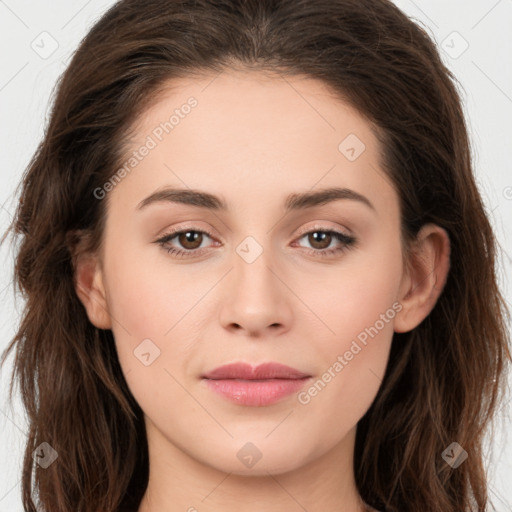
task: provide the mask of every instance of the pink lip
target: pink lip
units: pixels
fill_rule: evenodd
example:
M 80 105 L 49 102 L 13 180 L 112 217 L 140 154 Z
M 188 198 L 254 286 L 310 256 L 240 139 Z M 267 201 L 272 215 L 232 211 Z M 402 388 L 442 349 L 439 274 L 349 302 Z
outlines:
M 234 363 L 219 367 L 202 376 L 209 388 L 237 404 L 249 406 L 262 406 L 269 405 L 299 390 L 311 376 L 293 368 L 277 363 L 265 363 L 255 367 L 245 363 Z
M 221 366 L 203 375 L 204 378 L 217 380 L 224 379 L 262 380 L 265 379 L 300 379 L 310 376 L 306 374 L 288 366 L 277 363 L 264 363 L 254 367 L 247 363 L 239 362 Z

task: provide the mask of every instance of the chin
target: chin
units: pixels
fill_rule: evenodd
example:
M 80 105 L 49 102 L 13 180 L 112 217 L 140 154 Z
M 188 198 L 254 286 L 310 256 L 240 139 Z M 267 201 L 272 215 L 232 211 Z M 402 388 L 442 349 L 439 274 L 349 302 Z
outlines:
M 207 454 L 212 456 L 202 462 L 217 470 L 241 476 L 263 476 L 283 474 L 296 470 L 306 465 L 314 459 L 315 455 L 313 451 L 308 451 L 303 440 L 297 439 L 296 443 L 283 444 L 279 438 L 272 442 L 268 439 L 261 438 L 261 440 L 247 441 L 234 440 L 231 447 L 227 447 L 219 454 Z

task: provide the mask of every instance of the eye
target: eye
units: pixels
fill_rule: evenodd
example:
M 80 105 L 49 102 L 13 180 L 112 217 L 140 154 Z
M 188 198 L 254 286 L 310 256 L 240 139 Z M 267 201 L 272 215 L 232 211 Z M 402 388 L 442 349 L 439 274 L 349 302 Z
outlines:
M 298 240 L 300 240 L 307 237 L 307 242 L 313 247 L 307 252 L 314 255 L 327 256 L 342 252 L 355 245 L 356 239 L 352 236 L 347 235 L 339 231 L 333 230 L 327 230 L 319 228 L 315 228 L 302 234 Z M 338 244 L 333 248 L 329 248 L 333 242 Z
M 199 229 L 187 228 L 173 231 L 155 241 L 170 254 L 178 258 L 183 258 L 200 255 L 209 248 L 202 246 L 206 238 L 214 238 L 210 232 Z M 306 247 L 308 254 L 324 257 L 339 253 L 355 245 L 356 239 L 339 231 L 319 228 L 315 228 L 302 234 L 297 240 L 306 238 L 311 248 Z M 172 243 L 174 239 L 183 248 L 175 247 Z M 333 242 L 338 245 L 331 247 Z
M 189 228 L 191 229 L 185 229 L 174 231 L 155 241 L 164 248 L 168 253 L 178 257 L 186 257 L 193 253 L 193 256 L 203 252 L 204 247 L 201 247 L 205 237 L 212 238 L 212 236 L 209 232 L 202 230 Z M 186 250 L 176 248 L 169 243 L 174 239 Z

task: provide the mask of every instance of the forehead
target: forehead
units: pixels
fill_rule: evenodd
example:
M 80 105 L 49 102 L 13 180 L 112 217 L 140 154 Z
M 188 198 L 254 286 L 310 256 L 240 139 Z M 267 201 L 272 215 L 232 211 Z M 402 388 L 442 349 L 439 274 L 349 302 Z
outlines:
M 137 162 L 126 181 L 135 193 L 151 193 L 157 186 L 170 185 L 208 190 L 215 194 L 225 196 L 227 191 L 233 191 L 247 206 L 252 199 L 261 204 L 262 197 L 270 201 L 275 192 L 290 193 L 319 187 L 342 186 L 365 191 L 365 195 L 394 198 L 387 179 L 380 167 L 380 146 L 368 121 L 346 102 L 336 95 L 322 82 L 309 77 L 287 76 L 276 73 L 230 70 L 215 74 L 175 79 L 166 83 L 150 106 L 134 124 L 126 159 L 145 145 L 152 148 Z
M 242 142 L 258 150 L 264 143 L 266 151 L 279 149 L 279 153 L 285 151 L 291 143 L 307 136 L 312 146 L 324 139 L 324 149 L 331 148 L 338 150 L 338 138 L 351 133 L 357 134 L 366 144 L 373 145 L 375 141 L 370 125 L 358 112 L 320 81 L 310 77 L 288 76 L 274 72 L 225 70 L 216 75 L 195 75 L 190 77 L 173 79 L 162 86 L 148 109 L 139 118 L 135 126 L 137 136 L 153 133 L 159 139 L 172 131 L 174 140 L 189 134 L 188 125 L 192 125 L 195 136 L 199 139 L 223 143 L 222 147 L 235 149 L 234 144 Z M 164 125 L 170 122 L 171 126 L 166 131 Z M 193 109 L 188 106 L 191 102 L 195 103 Z M 282 136 L 278 139 L 274 139 L 277 133 Z

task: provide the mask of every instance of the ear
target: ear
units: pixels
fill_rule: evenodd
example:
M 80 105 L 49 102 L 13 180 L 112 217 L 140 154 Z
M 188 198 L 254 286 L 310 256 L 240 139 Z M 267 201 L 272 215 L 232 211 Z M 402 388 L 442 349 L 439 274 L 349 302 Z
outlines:
M 413 329 L 423 321 L 433 309 L 446 283 L 450 265 L 450 238 L 444 229 L 434 224 L 425 224 L 420 230 L 411 250 L 404 278 L 401 283 L 399 301 L 403 308 L 395 317 L 394 332 L 407 332 Z
M 104 284 L 103 273 L 99 256 L 87 248 L 90 246 L 90 233 L 81 231 L 70 234 L 67 240 L 74 240 L 70 245 L 70 249 L 72 256 L 74 272 L 74 283 L 76 293 L 86 310 L 88 317 L 92 324 L 101 329 L 110 329 L 112 325 L 111 318 L 109 313 Z

